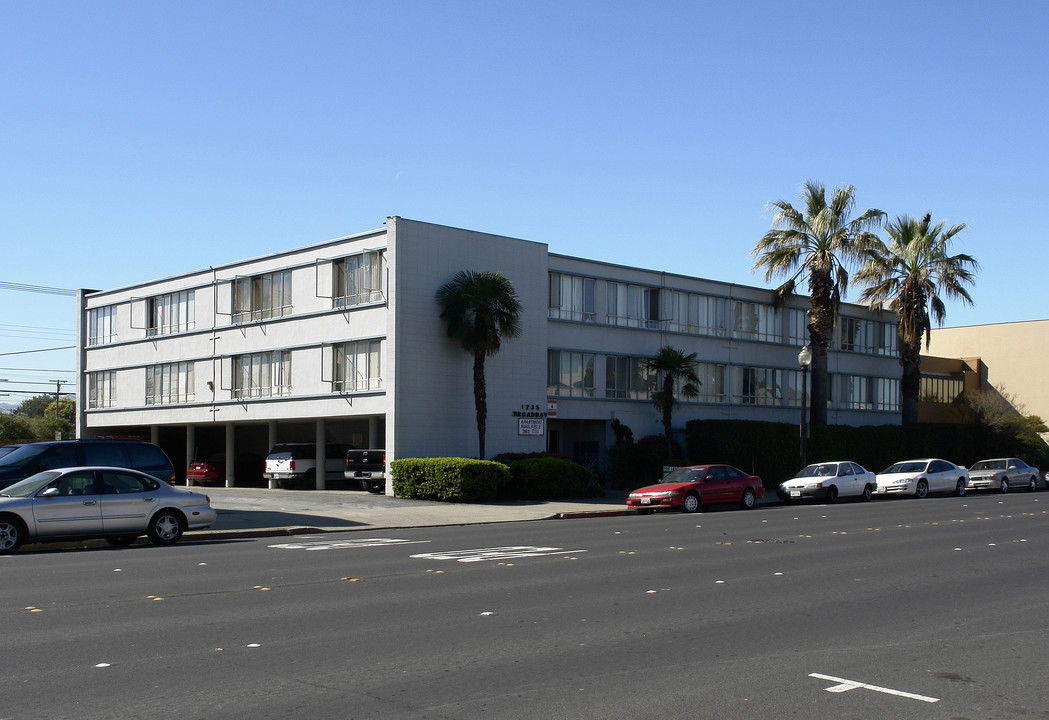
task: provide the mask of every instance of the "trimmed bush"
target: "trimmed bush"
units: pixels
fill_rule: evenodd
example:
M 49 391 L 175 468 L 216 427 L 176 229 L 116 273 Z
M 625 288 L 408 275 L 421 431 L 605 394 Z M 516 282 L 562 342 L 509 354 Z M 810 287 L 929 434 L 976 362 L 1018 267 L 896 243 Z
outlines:
M 483 502 L 495 499 L 502 488 L 509 484 L 511 477 L 507 466 L 497 462 L 457 458 L 405 458 L 391 461 L 390 466 L 394 495 L 399 498 L 433 500 L 449 502 Z
M 495 460 L 503 460 L 510 470 L 511 479 L 503 494 L 506 498 L 540 500 L 559 498 L 576 498 L 592 496 L 598 491 L 591 487 L 591 472 L 583 466 L 562 457 L 547 456 L 512 459 L 508 456 L 500 456 Z

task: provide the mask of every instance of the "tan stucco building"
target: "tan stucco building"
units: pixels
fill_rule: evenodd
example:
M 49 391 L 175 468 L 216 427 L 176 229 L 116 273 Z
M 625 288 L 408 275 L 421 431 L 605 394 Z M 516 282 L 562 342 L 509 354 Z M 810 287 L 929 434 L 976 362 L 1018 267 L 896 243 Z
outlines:
M 932 329 L 929 349 L 923 348 L 922 372 L 924 385 L 926 377 L 933 377 L 941 373 L 962 379 L 967 391 L 978 380 L 981 391 L 999 387 L 1022 404 L 1024 413 L 1049 418 L 1049 363 L 1045 362 L 1049 354 L 1049 320 L 1030 321 Z M 947 358 L 955 358 L 953 369 L 941 361 Z

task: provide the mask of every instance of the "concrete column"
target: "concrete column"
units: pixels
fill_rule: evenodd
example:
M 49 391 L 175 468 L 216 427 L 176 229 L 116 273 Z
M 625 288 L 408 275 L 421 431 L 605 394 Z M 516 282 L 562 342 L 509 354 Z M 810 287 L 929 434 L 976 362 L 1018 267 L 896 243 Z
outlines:
M 379 418 L 375 416 L 370 416 L 368 419 L 368 449 L 374 449 L 383 448 L 384 446 L 385 439 L 379 437 Z
M 267 452 L 273 448 L 277 443 L 277 421 L 268 421 L 268 448 Z M 276 489 L 278 485 L 277 481 L 271 478 L 268 482 L 268 489 Z
M 191 424 L 186 424 L 186 451 L 187 465 L 196 459 L 195 429 L 195 425 Z M 186 485 L 189 486 L 192 484 L 187 476 Z
M 225 486 L 231 488 L 235 486 L 234 469 L 235 448 L 234 444 L 235 426 L 233 423 L 225 423 L 225 457 L 226 455 Z
M 326 470 L 326 464 L 327 460 L 326 455 L 325 420 L 319 417 L 316 421 L 316 455 L 317 459 L 316 480 L 316 489 L 321 490 L 325 490 Z
M 150 442 L 154 444 L 159 446 L 159 426 L 153 424 L 150 428 Z

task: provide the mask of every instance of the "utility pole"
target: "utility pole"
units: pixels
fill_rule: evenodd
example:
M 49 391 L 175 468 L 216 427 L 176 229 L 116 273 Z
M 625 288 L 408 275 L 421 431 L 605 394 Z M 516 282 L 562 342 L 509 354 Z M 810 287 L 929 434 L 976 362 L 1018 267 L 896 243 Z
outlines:
M 63 383 L 67 383 L 71 381 L 57 380 L 51 380 L 56 384 L 55 399 L 55 416 L 56 422 L 59 418 L 59 400 L 61 396 L 61 387 Z M 55 440 L 61 440 L 61 432 L 56 429 L 55 434 Z

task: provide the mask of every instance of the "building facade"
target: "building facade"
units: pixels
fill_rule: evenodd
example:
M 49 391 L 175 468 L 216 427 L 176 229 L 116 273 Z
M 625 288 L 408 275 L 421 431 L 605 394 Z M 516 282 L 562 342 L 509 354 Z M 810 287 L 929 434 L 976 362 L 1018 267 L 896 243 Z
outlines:
M 194 457 L 263 457 L 276 442 L 338 442 L 386 449 L 388 457 L 475 456 L 478 450 L 470 357 L 448 337 L 434 294 L 460 270 L 500 271 L 511 280 L 522 303 L 521 333 L 486 362 L 488 409 L 486 446 L 491 453 L 557 450 L 597 470 L 606 462 L 613 418 L 631 427 L 636 438 L 662 433 L 661 418 L 651 403 L 652 382 L 641 361 L 666 345 L 697 353 L 700 395 L 675 407 L 674 422 L 681 429 L 690 419 L 731 418 L 797 423 L 800 416 L 802 374 L 796 356 L 807 340 L 804 297 L 793 296 L 785 307 L 774 308 L 771 290 L 552 254 L 546 244 L 390 217 L 383 228 L 314 245 L 113 290 L 78 293 L 78 437 L 139 435 L 161 444 L 181 471 Z M 895 316 L 847 303 L 841 309 L 828 362 L 831 377 L 828 422 L 855 425 L 901 422 Z M 227 485 L 245 484 L 227 461 Z

